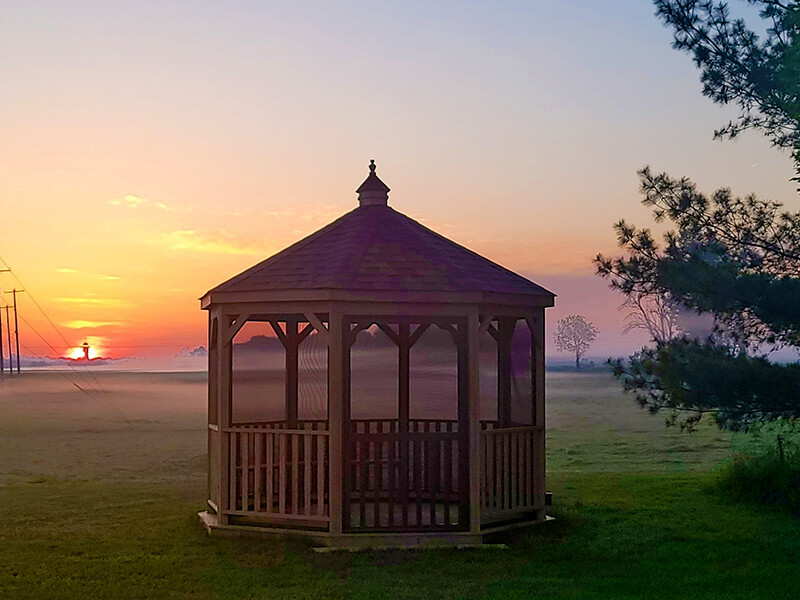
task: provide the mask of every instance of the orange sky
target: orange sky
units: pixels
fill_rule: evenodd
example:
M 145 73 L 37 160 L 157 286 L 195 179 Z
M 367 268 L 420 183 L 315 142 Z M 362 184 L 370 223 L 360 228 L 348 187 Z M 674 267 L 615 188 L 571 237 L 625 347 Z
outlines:
M 790 161 L 755 133 L 733 143 L 712 142 L 711 132 L 734 114 L 704 100 L 692 62 L 669 48 L 669 34 L 655 21 L 648 1 L 615 0 L 586 20 L 589 0 L 570 3 L 524 2 L 381 5 L 242 2 L 222 3 L 19 3 L 5 8 L 0 27 L 0 53 L 4 66 L 4 90 L 0 98 L 0 223 L 0 251 L 73 347 L 86 340 L 109 355 L 166 356 L 205 342 L 205 316 L 196 300 L 209 288 L 352 209 L 370 157 L 376 159 L 380 175 L 392 189 L 390 204 L 443 234 L 553 289 L 560 296 L 550 319 L 581 311 L 601 326 L 597 355 L 631 350 L 640 340 L 622 337 L 618 298 L 591 277 L 590 259 L 599 251 L 614 252 L 611 223 L 620 217 L 648 225 L 649 212 L 638 204 L 636 169 L 644 165 L 695 178 L 705 190 L 730 184 L 737 193 L 755 192 L 796 206 Z M 19 313 L 61 353 L 69 349 L 23 293 Z M 54 354 L 24 323 L 20 338 L 36 354 Z M 20 286 L 9 274 L 0 274 L 0 289 Z

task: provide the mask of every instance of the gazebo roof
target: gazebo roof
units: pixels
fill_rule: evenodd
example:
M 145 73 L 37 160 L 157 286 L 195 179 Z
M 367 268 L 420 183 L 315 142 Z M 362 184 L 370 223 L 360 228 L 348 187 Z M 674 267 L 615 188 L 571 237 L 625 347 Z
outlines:
M 337 290 L 361 292 L 474 292 L 536 296 L 551 305 L 554 295 L 546 289 L 454 242 L 389 207 L 387 201 L 389 188 L 376 176 L 374 162 L 370 166 L 370 175 L 358 189 L 360 206 L 307 237 L 214 288 L 208 293 L 217 296 L 240 293 L 284 291 Z

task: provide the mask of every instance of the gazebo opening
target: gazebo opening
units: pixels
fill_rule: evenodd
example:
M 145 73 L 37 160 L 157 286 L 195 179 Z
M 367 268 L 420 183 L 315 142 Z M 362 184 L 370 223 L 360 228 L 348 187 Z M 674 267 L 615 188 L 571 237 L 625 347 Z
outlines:
M 209 313 L 209 510 L 201 516 L 211 531 L 308 533 L 331 545 L 371 545 L 379 533 L 383 544 L 437 542 L 479 543 L 484 535 L 503 527 L 545 520 L 544 455 L 544 309 L 554 303 L 552 293 L 446 239 L 388 207 L 388 187 L 377 177 L 373 162 L 367 179 L 358 190 L 360 207 L 306 239 L 210 291 L 201 301 Z

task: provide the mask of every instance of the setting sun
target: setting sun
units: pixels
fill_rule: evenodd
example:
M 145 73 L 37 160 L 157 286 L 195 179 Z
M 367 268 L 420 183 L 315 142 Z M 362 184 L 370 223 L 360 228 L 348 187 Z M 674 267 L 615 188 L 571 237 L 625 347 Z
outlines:
M 88 357 L 89 360 L 102 357 L 105 350 L 101 344 L 101 339 L 90 336 L 82 345 L 68 349 L 64 356 L 67 358 L 74 360 L 80 360 Z

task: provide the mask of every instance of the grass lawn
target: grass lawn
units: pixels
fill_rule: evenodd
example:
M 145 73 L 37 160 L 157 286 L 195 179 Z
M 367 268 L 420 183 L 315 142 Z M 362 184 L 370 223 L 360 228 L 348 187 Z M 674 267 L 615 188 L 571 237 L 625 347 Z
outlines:
M 549 375 L 548 487 L 553 491 L 557 521 L 498 540 L 510 544 L 509 550 L 408 551 L 314 554 L 303 540 L 289 539 L 280 542 L 208 538 L 195 518 L 204 501 L 203 380 L 186 376 L 102 375 L 106 396 L 94 403 L 53 378 L 31 375 L 26 382 L 0 388 L 0 516 L 0 598 L 758 598 L 781 599 L 800 598 L 800 521 L 779 510 L 730 503 L 709 489 L 715 479 L 714 467 L 734 450 L 751 447 L 760 441 L 721 433 L 709 427 L 691 435 L 664 429 L 662 420 L 638 410 L 605 373 Z

